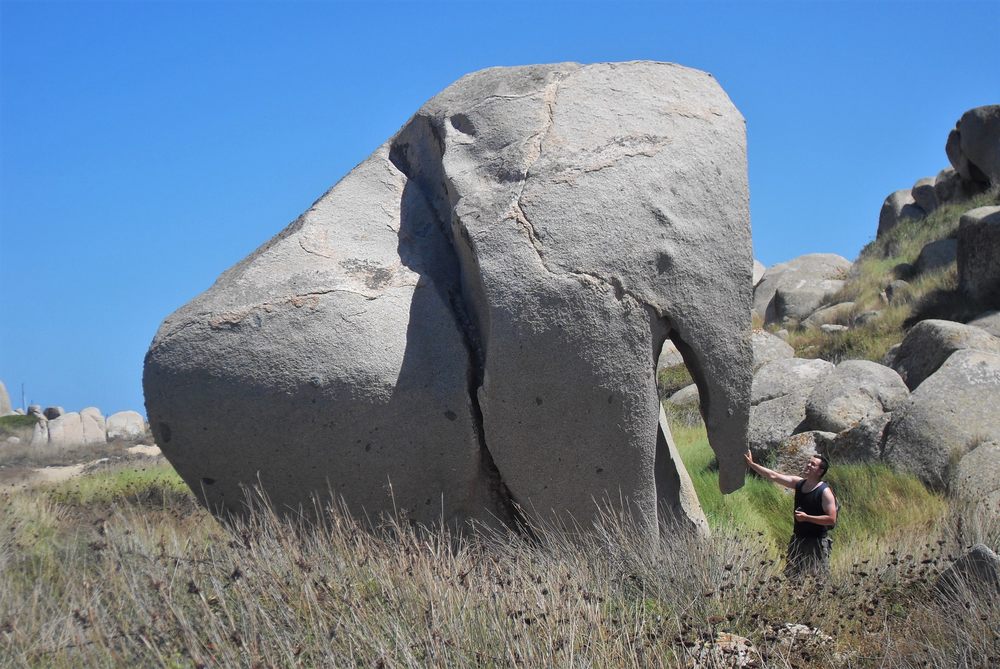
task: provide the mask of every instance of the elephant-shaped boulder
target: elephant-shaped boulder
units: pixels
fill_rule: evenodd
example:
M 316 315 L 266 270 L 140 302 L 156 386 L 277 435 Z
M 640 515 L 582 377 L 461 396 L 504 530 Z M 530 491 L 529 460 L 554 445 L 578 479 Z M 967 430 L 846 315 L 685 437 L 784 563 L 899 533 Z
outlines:
M 240 511 L 246 485 L 260 485 L 278 509 L 299 509 L 315 495 L 337 497 L 357 513 L 399 512 L 418 522 L 505 524 L 554 513 L 587 524 L 605 501 L 628 509 L 641 525 L 654 529 L 667 518 L 702 526 L 705 520 L 671 439 L 655 388 L 656 356 L 668 336 L 675 343 L 696 382 L 724 493 L 743 483 L 751 377 L 750 319 L 752 270 L 744 120 L 711 75 L 669 63 L 632 62 L 492 68 L 467 75 L 427 102 L 400 131 L 318 200 L 308 211 L 162 324 L 145 359 L 144 384 L 148 419 L 159 446 L 188 484 L 216 511 Z

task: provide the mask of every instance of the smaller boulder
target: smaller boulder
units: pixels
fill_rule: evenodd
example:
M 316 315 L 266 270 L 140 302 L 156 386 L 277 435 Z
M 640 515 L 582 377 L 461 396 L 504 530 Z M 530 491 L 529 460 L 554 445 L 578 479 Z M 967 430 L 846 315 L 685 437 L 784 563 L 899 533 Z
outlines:
M 911 472 L 934 490 L 947 490 L 955 467 L 970 450 L 987 441 L 1000 441 L 1000 358 L 1000 354 L 967 349 L 953 352 L 938 369 L 914 390 L 901 408 L 894 412 L 885 432 L 882 453 L 883 460 L 899 470 Z
M 994 522 L 1000 521 L 1000 441 L 990 441 L 977 445 L 959 461 L 949 488 L 954 497 L 969 504 L 979 516 Z
M 673 367 L 679 365 L 684 365 L 684 361 L 682 356 L 673 341 L 668 338 L 664 342 L 657 360 L 657 372 L 669 367 Z
M 52 420 L 61 416 L 66 413 L 63 407 L 55 406 L 57 407 L 48 407 L 44 409 L 43 414 L 47 419 Z
M 833 334 L 845 332 L 849 330 L 849 326 L 834 324 L 824 324 L 820 326 L 820 330 L 828 334 Z
M 916 388 L 933 373 L 956 351 L 969 349 L 1000 354 L 1000 339 L 977 327 L 946 320 L 929 319 L 917 323 L 906 335 L 889 366 L 896 370 L 911 390 Z
M 945 268 L 956 262 L 958 242 L 954 239 L 947 238 L 928 243 L 922 248 L 914 265 L 914 274 L 921 274 Z
M 88 407 L 80 411 L 80 420 L 83 431 L 82 444 L 87 444 L 104 443 L 107 441 L 106 428 L 106 419 L 97 407 Z
M 764 330 L 753 330 L 751 337 L 751 343 L 753 354 L 753 367 L 754 373 L 770 362 L 781 359 L 786 359 L 794 357 L 794 349 L 783 339 Z
M 984 544 L 976 544 L 940 575 L 935 583 L 935 591 L 940 595 L 947 597 L 959 597 L 964 599 L 965 595 L 971 593 L 993 597 L 1000 595 L 1000 557 Z
M 1000 311 L 988 312 L 977 317 L 967 324 L 984 330 L 997 337 L 1000 337 Z
M 879 220 L 876 238 L 880 237 L 896 226 L 902 221 L 908 219 L 918 219 L 925 216 L 926 212 L 917 205 L 910 189 L 896 191 L 888 196 L 883 203 L 879 216 Z
M 84 432 L 84 425 L 79 412 L 68 412 L 57 418 L 48 422 L 48 442 L 50 446 L 59 449 L 68 449 L 77 447 L 85 443 Z
M 805 400 L 817 384 L 825 379 L 834 369 L 834 365 L 828 361 L 817 359 L 788 358 L 773 361 L 765 365 L 755 374 L 752 386 L 751 405 L 756 405 L 769 400 L 788 395 L 799 395 Z
M 48 420 L 43 417 L 32 427 L 32 433 L 29 444 L 32 448 L 39 448 L 46 447 L 49 443 L 49 437 Z
M 123 411 L 110 415 L 106 422 L 106 428 L 107 440 L 129 440 L 140 439 L 145 436 L 146 430 L 146 424 L 142 415 L 134 411 Z
M 946 146 L 947 156 L 964 180 L 991 185 L 1000 185 L 1000 105 L 988 105 L 974 108 L 964 113 L 949 136 Z
M 703 420 L 700 411 L 700 397 L 696 384 L 691 384 L 677 391 L 664 401 L 664 409 L 670 418 L 681 423 L 694 426 Z
M 927 177 L 917 181 L 911 190 L 911 194 L 915 204 L 928 214 L 932 212 L 938 208 L 939 204 L 935 188 L 935 178 L 931 177 Z
M 902 406 L 910 393 L 899 374 L 892 369 L 867 360 L 847 360 L 842 362 L 818 384 L 813 388 L 806 405 L 806 426 L 810 429 L 838 433 L 853 428 L 865 419 L 870 419 L 886 412 L 894 411 Z
M 892 413 L 884 413 L 862 419 L 857 425 L 845 431 L 838 433 L 830 445 L 828 453 L 832 459 L 838 462 L 877 462 L 882 456 L 882 451 L 885 429 L 892 417 Z
M 27 415 L 32 415 L 40 418 L 44 418 L 44 414 L 43 410 L 41 406 L 36 404 L 28 405 L 27 411 Z
M 1000 225 L 1000 206 L 976 208 L 963 214 L 960 220 L 957 244 L 958 278 L 960 290 L 971 299 L 987 307 L 1000 307 Z
M 847 259 L 835 254 L 807 254 L 768 268 L 754 290 L 753 311 L 767 323 L 781 322 L 788 318 L 803 319 L 822 305 L 824 299 L 842 287 L 844 278 L 853 264 Z

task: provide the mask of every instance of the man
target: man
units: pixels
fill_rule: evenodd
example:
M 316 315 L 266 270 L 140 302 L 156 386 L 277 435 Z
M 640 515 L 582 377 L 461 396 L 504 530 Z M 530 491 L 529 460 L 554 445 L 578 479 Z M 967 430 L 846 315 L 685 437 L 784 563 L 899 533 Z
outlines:
M 807 571 L 823 574 L 828 573 L 832 541 L 827 535 L 829 529 L 835 525 L 837 520 L 837 503 L 833 491 L 822 479 L 829 467 L 829 460 L 820 454 L 810 458 L 804 468 L 802 477 L 775 472 L 754 462 L 751 453 L 747 450 L 745 457 L 747 465 L 762 477 L 778 484 L 795 490 L 794 507 L 794 532 L 789 544 L 786 573 L 799 574 Z

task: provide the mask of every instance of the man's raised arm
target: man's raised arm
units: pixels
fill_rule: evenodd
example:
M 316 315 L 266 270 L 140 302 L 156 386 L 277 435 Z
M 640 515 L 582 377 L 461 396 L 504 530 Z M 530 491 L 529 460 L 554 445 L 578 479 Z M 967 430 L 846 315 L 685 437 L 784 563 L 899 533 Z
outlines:
M 802 480 L 801 477 L 780 473 L 758 464 L 753 461 L 751 452 L 748 450 L 744 455 L 747 466 L 756 472 L 760 476 L 785 487 L 794 489 L 798 482 Z

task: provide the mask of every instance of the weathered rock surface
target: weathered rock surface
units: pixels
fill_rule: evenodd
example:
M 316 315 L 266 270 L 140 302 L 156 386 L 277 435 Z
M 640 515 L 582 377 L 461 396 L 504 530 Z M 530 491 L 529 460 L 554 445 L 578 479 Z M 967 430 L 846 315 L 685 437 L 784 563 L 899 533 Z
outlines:
M 965 213 L 960 219 L 957 246 L 959 288 L 969 297 L 985 306 L 1000 307 L 1000 206 L 977 208 Z
M 27 415 L 32 415 L 36 416 L 40 418 L 44 418 L 43 408 L 40 405 L 34 404 L 28 406 L 27 411 Z
M 946 168 L 940 172 L 935 179 L 934 189 L 936 197 L 939 203 L 948 202 L 963 196 L 961 177 L 953 168 Z
M 48 420 L 43 417 L 32 427 L 32 433 L 29 444 L 32 448 L 35 448 L 47 446 L 49 442 Z
M 107 441 L 106 430 L 106 419 L 97 407 L 88 407 L 80 410 L 80 419 L 83 431 L 83 444 L 103 443 Z
M 118 439 L 125 440 L 137 439 L 141 438 L 145 435 L 146 427 L 144 418 L 138 412 L 132 411 L 123 411 L 111 415 L 107 418 L 106 425 L 107 441 Z
M 971 448 L 985 441 L 1000 441 L 1000 359 L 1000 354 L 971 350 L 959 350 L 951 355 L 936 372 L 919 385 L 902 408 L 894 412 L 884 434 L 883 459 L 896 468 L 914 473 L 929 486 L 940 490 L 947 489 L 954 467 Z
M 974 326 L 984 330 L 996 337 L 1000 337 L 1000 311 L 994 311 L 983 314 L 968 322 L 968 325 Z
M 976 446 L 959 461 L 950 484 L 950 490 L 955 497 L 963 500 L 972 505 L 978 513 L 992 521 L 1000 520 L 1000 441 L 990 441 Z
M 754 259 L 753 263 L 752 278 L 752 285 L 755 286 L 759 283 L 763 276 L 766 270 L 766 266 L 758 260 Z
M 850 261 L 836 254 L 808 254 L 768 268 L 754 290 L 753 309 L 766 323 L 779 322 L 787 317 L 805 318 L 819 306 L 825 298 L 842 287 L 844 277 L 852 265 Z
M 753 354 L 753 369 L 755 373 L 763 366 L 775 360 L 786 359 L 794 357 L 794 349 L 783 339 L 764 330 L 753 330 L 751 337 L 751 342 Z
M 978 183 L 995 185 L 1000 184 L 1000 105 L 989 105 L 974 108 L 964 113 L 949 136 L 946 145 L 946 152 L 950 161 L 963 180 Z
M 837 365 L 835 369 L 813 388 L 806 404 L 806 426 L 811 429 L 837 433 L 851 429 L 863 420 L 899 409 L 908 397 L 909 392 L 900 375 L 892 369 L 867 360 L 847 360 Z
M 466 76 L 427 103 L 394 137 L 269 243 L 221 277 L 213 287 L 166 320 L 150 348 L 144 372 L 147 412 L 157 443 L 192 488 L 205 491 L 207 505 L 239 510 L 242 485 L 260 481 L 278 508 L 308 503 L 308 495 L 331 489 L 353 509 L 375 514 L 396 505 L 420 521 L 510 518 L 514 502 L 540 515 L 567 511 L 584 524 L 594 511 L 594 500 L 627 498 L 641 521 L 655 528 L 659 506 L 696 523 L 683 508 L 683 466 L 671 454 L 654 382 L 655 355 L 669 333 L 698 383 L 709 436 L 720 464 L 720 485 L 726 492 L 741 486 L 751 378 L 749 331 L 751 260 L 743 120 L 711 76 L 676 65 L 645 63 L 582 65 L 568 64 L 490 69 Z
M 944 268 L 956 261 L 958 243 L 956 239 L 947 238 L 928 243 L 921 250 L 914 264 L 914 274 L 921 274 Z
M 876 238 L 880 237 L 893 228 L 902 220 L 922 218 L 927 213 L 917 205 L 909 188 L 893 192 L 886 198 L 880 211 Z
M 891 361 L 891 367 L 902 377 L 908 388 L 915 389 L 932 374 L 955 352 L 959 350 L 970 349 L 1000 354 L 1000 340 L 980 328 L 951 321 L 932 319 L 928 319 L 918 323 L 907 333 Z

